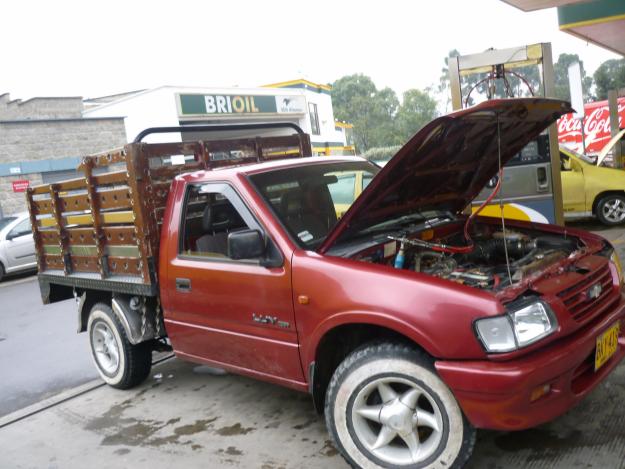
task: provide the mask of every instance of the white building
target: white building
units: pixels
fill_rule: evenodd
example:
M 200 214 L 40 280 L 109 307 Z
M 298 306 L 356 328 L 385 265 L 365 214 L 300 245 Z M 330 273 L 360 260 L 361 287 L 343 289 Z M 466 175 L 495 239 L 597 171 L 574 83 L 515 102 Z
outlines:
M 355 154 L 351 134 L 351 124 L 335 121 L 330 93 L 330 86 L 317 84 L 301 79 L 253 88 L 201 88 L 168 86 L 104 97 L 85 100 L 84 117 L 123 117 L 127 136 L 130 141 L 145 128 L 197 124 L 220 124 L 272 122 L 293 122 L 310 135 L 314 154 L 320 155 L 339 154 Z M 171 141 L 180 138 L 179 134 L 156 134 L 146 138 L 148 142 Z

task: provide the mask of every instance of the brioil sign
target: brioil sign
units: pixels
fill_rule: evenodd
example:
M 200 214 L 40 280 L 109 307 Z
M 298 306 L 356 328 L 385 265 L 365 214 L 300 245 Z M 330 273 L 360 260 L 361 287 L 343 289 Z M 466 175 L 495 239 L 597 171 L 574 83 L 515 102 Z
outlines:
M 232 115 L 243 114 L 292 114 L 305 112 L 305 100 L 303 96 L 250 95 L 186 94 L 178 94 L 180 116 Z

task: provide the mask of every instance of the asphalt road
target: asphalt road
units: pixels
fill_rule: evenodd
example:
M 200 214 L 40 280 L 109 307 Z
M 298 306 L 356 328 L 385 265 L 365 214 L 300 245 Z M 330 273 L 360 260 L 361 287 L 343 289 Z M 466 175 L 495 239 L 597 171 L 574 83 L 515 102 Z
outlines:
M 36 275 L 30 274 L 10 278 L 0 283 L 0 417 L 27 406 L 67 389 L 97 378 L 97 374 L 91 360 L 86 334 L 76 334 L 76 303 L 71 300 L 44 306 L 41 301 Z

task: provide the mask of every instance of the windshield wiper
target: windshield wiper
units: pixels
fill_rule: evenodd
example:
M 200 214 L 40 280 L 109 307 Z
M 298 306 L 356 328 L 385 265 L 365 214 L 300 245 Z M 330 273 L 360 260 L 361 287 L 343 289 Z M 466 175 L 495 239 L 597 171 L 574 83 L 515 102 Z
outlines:
M 368 234 L 381 232 L 390 230 L 402 227 L 407 224 L 417 221 L 422 221 L 426 220 L 426 217 L 419 213 L 415 213 L 417 214 L 405 215 L 397 219 L 389 220 L 372 226 L 359 231 L 358 234 Z

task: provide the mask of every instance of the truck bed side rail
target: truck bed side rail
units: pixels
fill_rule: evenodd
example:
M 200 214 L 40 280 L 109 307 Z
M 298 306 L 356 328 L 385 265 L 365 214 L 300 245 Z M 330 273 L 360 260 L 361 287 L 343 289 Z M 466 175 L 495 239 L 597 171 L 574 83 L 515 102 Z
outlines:
M 172 180 L 176 175 L 197 170 L 205 170 L 286 158 L 311 156 L 309 135 L 300 132 L 287 136 L 263 137 L 164 143 L 131 143 L 122 148 L 83 158 L 78 169 L 83 171 L 85 177 L 29 188 L 26 193 L 32 223 L 39 271 L 49 282 L 72 286 L 82 284 L 109 290 L 113 284 L 133 284 L 138 286 L 130 290 L 156 293 L 156 279 L 160 230 Z M 98 173 L 98 168 L 115 169 L 105 173 Z M 128 287 L 119 288 L 128 293 Z

